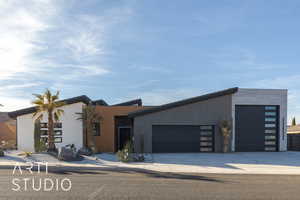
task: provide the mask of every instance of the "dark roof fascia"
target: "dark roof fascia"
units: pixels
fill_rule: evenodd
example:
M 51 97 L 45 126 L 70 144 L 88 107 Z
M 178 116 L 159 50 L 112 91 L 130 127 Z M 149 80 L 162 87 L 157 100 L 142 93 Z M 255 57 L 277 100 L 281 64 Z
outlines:
M 102 99 L 100 99 L 98 100 L 92 101 L 93 106 L 94 105 L 107 106 L 109 105 Z
M 60 102 L 65 102 L 67 105 L 76 103 L 81 102 L 87 104 L 89 104 L 91 101 L 91 99 L 85 95 L 81 95 L 83 96 L 79 96 L 66 99 L 59 101 Z M 14 118 L 16 118 L 18 116 L 33 113 L 36 111 L 36 107 L 30 107 L 28 108 L 22 109 L 11 112 L 8 113 L 9 117 Z
M 220 91 L 199 96 L 186 99 L 170 103 L 159 106 L 153 108 L 137 111 L 132 112 L 128 114 L 129 117 L 133 117 L 140 116 L 148 114 L 165 110 L 172 108 L 181 106 L 198 102 L 208 100 L 214 98 L 232 94 L 236 93 L 238 91 L 238 87 L 233 87 L 235 88 L 231 88 L 224 90 Z
M 134 99 L 134 100 L 123 102 L 118 104 L 110 105 L 113 106 L 132 106 L 133 105 L 142 106 L 142 100 L 140 99 Z

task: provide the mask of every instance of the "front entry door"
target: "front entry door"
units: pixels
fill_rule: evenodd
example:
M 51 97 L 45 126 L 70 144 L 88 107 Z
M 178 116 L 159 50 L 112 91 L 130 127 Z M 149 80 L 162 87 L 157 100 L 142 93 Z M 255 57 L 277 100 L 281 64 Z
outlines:
M 119 127 L 118 130 L 119 137 L 119 141 L 118 150 L 122 150 L 125 146 L 128 141 L 130 141 L 131 137 L 131 128 L 129 127 Z

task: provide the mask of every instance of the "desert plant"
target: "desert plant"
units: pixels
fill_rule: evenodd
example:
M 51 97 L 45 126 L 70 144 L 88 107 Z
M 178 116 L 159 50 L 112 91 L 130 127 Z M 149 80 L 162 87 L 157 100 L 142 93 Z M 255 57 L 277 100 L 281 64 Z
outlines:
M 130 162 L 134 161 L 134 159 L 132 155 L 133 153 L 133 146 L 131 141 L 127 141 L 123 149 L 118 151 L 117 154 L 118 160 L 124 162 Z
M 4 156 L 4 152 L 1 148 L 0 150 L 0 157 L 3 157 Z
M 36 107 L 36 111 L 33 115 L 33 117 L 37 120 L 39 120 L 43 118 L 43 113 L 46 112 L 48 116 L 48 151 L 55 151 L 56 149 L 54 141 L 54 133 L 53 135 L 54 129 L 54 121 L 58 121 L 60 117 L 63 113 L 63 109 L 58 109 L 66 104 L 65 103 L 61 101 L 57 101 L 59 100 L 59 91 L 57 91 L 55 95 L 52 95 L 51 91 L 47 89 L 46 90 L 44 94 L 33 94 L 36 98 L 37 99 L 32 102 Z
M 25 152 L 27 151 L 17 154 L 19 156 L 29 157 L 34 153 L 30 152 Z
M 230 138 L 232 130 L 232 126 L 230 121 L 228 120 L 222 120 L 219 125 L 220 131 L 221 135 L 222 133 L 223 143 L 223 152 L 225 153 L 229 151 L 229 146 Z
M 89 148 L 95 153 L 98 151 L 94 140 L 95 140 L 93 132 L 93 127 L 94 123 L 100 122 L 100 121 L 102 118 L 100 114 L 96 112 L 96 106 L 95 106 L 90 103 L 82 108 L 82 113 L 75 113 L 79 115 L 78 120 L 82 120 L 83 124 L 84 138 L 84 143 L 87 148 Z
M 297 118 L 293 117 L 292 122 L 292 126 L 296 126 L 296 119 Z

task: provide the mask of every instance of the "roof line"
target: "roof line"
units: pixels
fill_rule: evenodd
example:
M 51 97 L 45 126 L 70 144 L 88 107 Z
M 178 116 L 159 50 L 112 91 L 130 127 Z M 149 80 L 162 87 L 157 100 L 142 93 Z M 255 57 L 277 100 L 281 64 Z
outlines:
M 142 106 L 142 100 L 140 99 L 136 99 L 132 100 L 116 104 L 110 106 L 128 106 L 135 105 Z
M 85 95 L 81 95 L 81 96 L 74 97 L 58 101 L 61 102 L 65 102 L 67 105 L 76 103 L 81 102 L 85 103 L 86 104 L 90 104 L 88 103 L 92 102 L 90 98 Z M 32 106 L 34 107 L 30 107 L 22 109 L 16 110 L 17 111 L 8 112 L 9 117 L 14 118 L 16 118 L 18 116 L 33 113 L 36 111 L 36 106 Z
M 224 90 L 203 95 L 186 99 L 170 103 L 159 106 L 156 107 L 143 110 L 137 111 L 132 112 L 128 114 L 129 117 L 133 117 L 140 116 L 148 114 L 165 110 L 172 108 L 177 107 L 202 101 L 218 97 L 232 94 L 237 92 L 238 91 L 238 87 L 233 87 L 235 88 L 231 88 Z

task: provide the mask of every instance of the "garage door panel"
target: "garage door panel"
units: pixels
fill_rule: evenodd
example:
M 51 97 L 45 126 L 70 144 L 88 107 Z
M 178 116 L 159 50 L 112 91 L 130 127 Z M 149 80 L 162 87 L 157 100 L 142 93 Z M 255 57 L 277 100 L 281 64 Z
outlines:
M 152 151 L 156 153 L 160 153 L 183 152 L 198 152 L 202 151 L 206 152 L 210 152 L 214 151 L 214 126 L 204 126 L 198 125 L 200 126 L 180 125 L 153 125 L 152 128 Z
M 191 143 L 185 143 L 181 142 L 175 143 L 159 143 L 155 142 L 157 143 L 153 143 L 153 152 L 156 153 L 172 153 L 189 152 L 199 152 L 199 144 Z
M 200 150 L 200 127 L 198 126 L 180 125 L 154 125 L 152 128 L 152 146 L 153 152 L 169 153 L 174 152 L 199 152 Z

